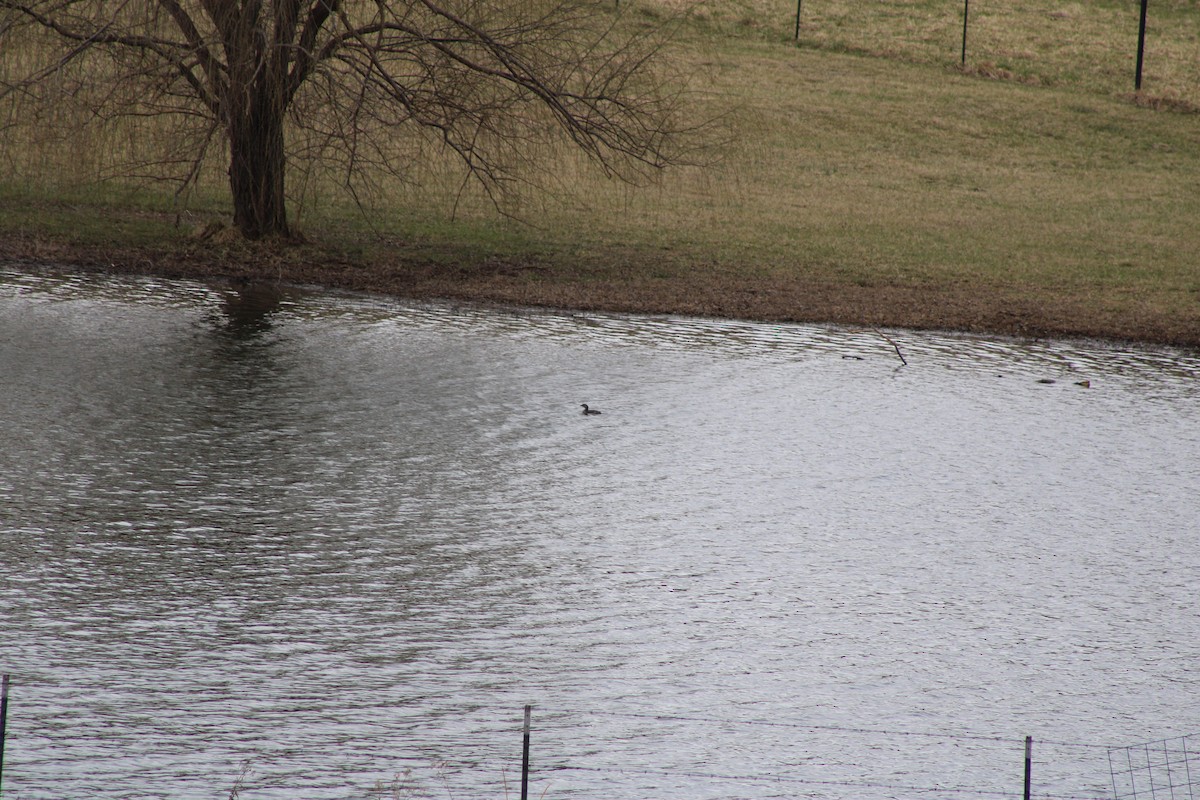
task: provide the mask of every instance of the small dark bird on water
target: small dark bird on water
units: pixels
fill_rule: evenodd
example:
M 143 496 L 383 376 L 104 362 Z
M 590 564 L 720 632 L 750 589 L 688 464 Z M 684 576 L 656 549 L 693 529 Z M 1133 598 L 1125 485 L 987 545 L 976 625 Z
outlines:
M 582 414 L 585 415 L 600 415 L 601 411 L 594 409 L 590 409 L 587 404 L 581 404 L 583 409 Z

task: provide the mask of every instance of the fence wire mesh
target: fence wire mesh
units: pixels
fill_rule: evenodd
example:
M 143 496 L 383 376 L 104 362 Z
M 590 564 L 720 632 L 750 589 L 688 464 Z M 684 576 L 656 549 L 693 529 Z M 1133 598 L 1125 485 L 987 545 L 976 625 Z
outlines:
M 1200 734 L 1192 734 L 1125 747 L 1109 748 L 1108 756 L 1112 778 L 1114 800 L 1195 800 L 1200 793 Z

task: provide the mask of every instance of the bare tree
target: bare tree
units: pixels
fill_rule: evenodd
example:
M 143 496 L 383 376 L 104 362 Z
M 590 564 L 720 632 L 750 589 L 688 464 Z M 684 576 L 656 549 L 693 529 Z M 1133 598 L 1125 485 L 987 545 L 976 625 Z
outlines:
M 515 175 L 510 166 L 549 138 L 565 136 L 609 172 L 650 171 L 678 160 L 683 134 L 677 88 L 656 73 L 661 44 L 658 33 L 622 23 L 610 5 L 593 0 L 0 0 L 0 68 L 7 54 L 25 53 L 20 65 L 0 69 L 0 92 L 24 91 L 46 102 L 84 101 L 95 114 L 169 119 L 174 126 L 169 155 L 184 182 L 192 179 L 213 142 L 227 146 L 234 225 L 248 238 L 289 235 L 285 183 L 289 153 L 335 164 L 351 192 L 383 170 L 403 177 L 411 166 L 396 141 L 410 136 L 433 142 L 456 153 L 467 172 L 495 197 Z M 53 78 L 59 90 L 37 94 Z

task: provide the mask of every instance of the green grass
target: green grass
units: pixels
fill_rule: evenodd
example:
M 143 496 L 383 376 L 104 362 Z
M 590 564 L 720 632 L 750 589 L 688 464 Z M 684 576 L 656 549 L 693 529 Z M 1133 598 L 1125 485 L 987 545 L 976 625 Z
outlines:
M 958 66 L 963 7 L 929 0 L 804 0 L 800 42 L 793 41 L 795 4 L 760 0 L 717 0 L 693 5 L 672 54 L 676 67 L 691 76 L 696 115 L 720 115 L 727 142 L 707 166 L 676 168 L 644 187 L 604 178 L 573 151 L 549 149 L 539 155 L 538 189 L 511 197 L 504 218 L 478 193 L 460 193 L 461 177 L 450 163 L 427 162 L 410 183 L 383 183 L 367 199 L 366 216 L 328 181 L 309 179 L 297 224 L 306 235 L 357 259 L 382 259 L 397 248 L 436 264 L 499 258 L 540 260 L 553 267 L 523 281 L 610 282 L 636 278 L 724 282 L 805 280 L 837 287 L 924 287 L 936 303 L 937 292 L 963 289 L 1014 296 L 1078 298 L 1077 307 L 1117 317 L 1169 317 L 1176 328 L 1200 325 L 1200 116 L 1200 10 L 1185 0 L 1152 3 L 1144 92 L 1132 95 L 1137 1 L 973 0 L 967 65 Z M 115 157 L 136 150 L 137 138 L 111 128 L 85 130 L 83 145 L 16 123 L 0 155 L 0 230 L 80 240 L 143 243 L 185 237 L 190 226 L 224 214 L 221 164 L 214 163 L 182 215 L 166 186 L 123 178 Z M 680 10 L 680 0 L 625 0 L 630 24 L 655 24 Z M 12 100 L 0 120 L 21 117 Z

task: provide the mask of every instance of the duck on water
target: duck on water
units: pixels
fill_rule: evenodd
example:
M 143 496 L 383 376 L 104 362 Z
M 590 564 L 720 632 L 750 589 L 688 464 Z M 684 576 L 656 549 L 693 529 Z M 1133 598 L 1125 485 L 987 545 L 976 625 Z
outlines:
M 581 404 L 583 410 L 582 413 L 584 415 L 600 415 L 601 411 L 594 409 L 589 408 L 588 404 Z

